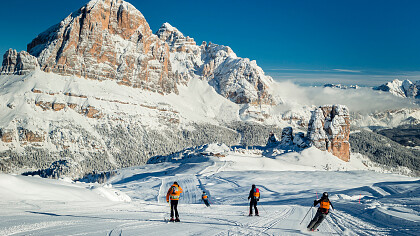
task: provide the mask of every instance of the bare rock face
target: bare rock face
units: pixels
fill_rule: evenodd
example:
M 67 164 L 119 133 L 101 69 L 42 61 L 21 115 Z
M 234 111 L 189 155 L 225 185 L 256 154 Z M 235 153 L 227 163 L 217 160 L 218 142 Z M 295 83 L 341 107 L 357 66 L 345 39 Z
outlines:
M 249 59 L 237 57 L 230 47 L 226 46 L 203 42 L 199 47 L 192 38 L 183 35 L 179 30 L 165 22 L 156 33 L 159 38 L 170 45 L 172 72 L 176 75 L 177 79 L 187 81 L 195 76 L 209 82 L 210 85 L 214 87 L 217 92 L 223 96 L 238 104 L 250 104 L 254 105 L 263 104 L 274 104 L 272 96 L 268 91 L 271 83 L 273 82 L 271 77 L 265 75 L 263 70 L 257 65 L 255 61 L 250 61 Z
M 25 129 L 23 128 L 19 128 L 18 131 L 19 137 L 19 141 L 24 143 L 27 142 L 33 143 L 36 142 L 43 142 L 44 140 L 44 136 L 41 134 L 39 134 L 30 130 Z
M 0 139 L 2 142 L 9 143 L 13 141 L 13 138 L 14 134 L 12 130 L 8 130 L 0 129 Z
M 104 80 L 109 79 L 116 80 L 121 84 L 163 93 L 177 92 L 177 86 L 171 75 L 171 67 L 169 59 L 169 46 L 160 40 L 151 30 L 143 15 L 133 5 L 121 0 L 92 0 L 86 5 L 66 18 L 58 24 L 37 36 L 27 47 L 29 53 L 38 58 L 41 69 L 47 72 L 52 72 L 62 75 L 75 75 L 93 79 Z
M 26 51 L 22 51 L 18 53 L 16 50 L 10 49 L 4 54 L 3 59 L 3 61 L 1 70 L 1 74 L 11 74 L 22 75 L 27 74 L 39 67 L 38 63 L 37 58 L 31 55 L 27 52 Z
M 311 143 L 313 145 L 321 150 L 327 151 L 345 161 L 349 161 L 350 157 L 350 149 L 349 138 L 350 130 L 349 111 L 347 107 L 342 105 L 334 105 L 332 106 L 322 106 L 314 110 L 308 126 L 308 131 L 307 136 Z

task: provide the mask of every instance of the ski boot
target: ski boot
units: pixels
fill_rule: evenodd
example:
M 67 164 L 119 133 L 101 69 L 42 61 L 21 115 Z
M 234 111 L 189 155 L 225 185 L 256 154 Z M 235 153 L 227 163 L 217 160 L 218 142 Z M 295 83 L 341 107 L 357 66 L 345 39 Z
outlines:
M 176 219 L 172 218 L 171 217 L 170 222 L 174 222 L 175 220 Z
M 175 220 L 175 222 L 180 222 L 180 219 L 177 217 Z

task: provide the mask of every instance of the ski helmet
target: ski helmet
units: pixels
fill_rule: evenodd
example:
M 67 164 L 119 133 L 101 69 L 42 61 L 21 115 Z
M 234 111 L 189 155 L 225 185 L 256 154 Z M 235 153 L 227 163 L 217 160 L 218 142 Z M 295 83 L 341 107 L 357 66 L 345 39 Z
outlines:
M 177 185 L 179 184 L 175 181 L 174 184 Z
M 324 192 L 322 196 L 324 198 L 328 198 L 328 193 L 326 192 Z
M 252 188 L 255 188 L 257 186 L 254 184 L 253 183 Z

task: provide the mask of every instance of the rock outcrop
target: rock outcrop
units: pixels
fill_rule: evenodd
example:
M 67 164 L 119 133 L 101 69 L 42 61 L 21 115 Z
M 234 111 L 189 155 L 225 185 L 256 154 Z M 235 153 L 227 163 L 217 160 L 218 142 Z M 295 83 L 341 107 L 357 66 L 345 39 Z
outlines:
M 27 74 L 33 71 L 40 66 L 38 64 L 37 58 L 31 55 L 27 52 L 25 51 L 17 52 L 16 50 L 10 49 L 4 54 L 3 59 L 3 61 L 1 70 L 1 74 L 7 74 L 7 75 L 11 74 L 22 75 Z
M 350 130 L 349 111 L 347 107 L 342 105 L 334 105 L 332 106 L 321 106 L 314 111 L 308 126 L 308 131 L 307 136 L 312 145 L 322 150 L 330 152 L 334 155 L 345 161 L 350 161 L 350 149 L 349 138 Z

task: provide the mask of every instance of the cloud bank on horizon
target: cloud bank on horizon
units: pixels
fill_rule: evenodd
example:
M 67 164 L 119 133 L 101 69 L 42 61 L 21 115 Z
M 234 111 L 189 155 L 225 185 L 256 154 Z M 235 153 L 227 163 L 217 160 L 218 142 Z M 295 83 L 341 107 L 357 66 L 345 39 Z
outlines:
M 390 72 L 376 71 L 367 71 L 347 69 L 327 69 L 323 70 L 301 69 L 291 69 L 275 68 L 273 69 L 265 69 L 266 74 L 270 76 L 275 80 L 279 82 L 290 81 L 303 86 L 321 86 L 328 83 L 348 85 L 353 85 L 373 87 L 392 81 L 395 79 L 403 80 L 408 79 L 413 82 L 419 80 L 420 80 L 420 71 L 405 71 L 389 73 Z
M 420 107 L 417 105 L 413 104 L 412 100 L 404 98 L 397 97 L 389 93 L 372 90 L 371 88 L 366 87 L 362 87 L 358 89 L 341 89 L 326 87 L 315 87 L 301 86 L 289 80 L 290 81 L 275 82 L 272 88 L 272 92 L 276 98 L 280 98 L 284 101 L 287 100 L 286 104 L 297 104 L 307 106 L 316 105 L 316 106 L 332 104 L 340 104 L 348 106 L 351 112 L 369 113 L 377 111 L 383 111 L 391 109 L 410 108 Z

